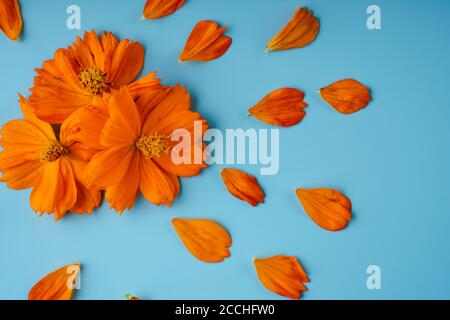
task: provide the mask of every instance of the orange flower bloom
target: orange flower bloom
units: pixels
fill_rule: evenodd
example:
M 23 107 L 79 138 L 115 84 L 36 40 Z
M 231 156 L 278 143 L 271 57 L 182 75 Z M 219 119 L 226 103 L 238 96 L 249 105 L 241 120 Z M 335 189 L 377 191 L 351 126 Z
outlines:
M 6 182 L 8 187 L 12 189 L 21 189 L 32 188 L 30 202 L 32 209 L 40 214 L 46 213 L 55 215 L 55 220 L 59 220 L 69 211 L 79 214 L 92 213 L 93 209 L 99 205 L 100 199 L 100 192 L 94 188 L 87 188 L 84 173 L 87 162 L 92 155 L 81 146 L 74 142 L 70 117 L 61 127 L 59 140 L 57 139 L 51 126 L 37 118 L 32 112 L 27 101 L 21 97 L 21 107 L 26 120 L 14 120 L 5 124 L 0 132 L 0 144 L 3 149 L 0 153 L 0 170 L 3 174 L 0 181 Z
M 314 40 L 319 32 L 320 24 L 317 18 L 313 16 L 313 12 L 304 7 L 297 9 L 294 15 L 291 19 L 269 42 L 266 47 L 268 51 L 292 49 L 293 48 L 301 48 L 306 46 Z
M 306 212 L 315 223 L 326 230 L 335 231 L 344 229 L 352 218 L 351 211 L 351 201 L 340 192 L 338 191 L 326 188 L 310 189 L 301 189 L 296 189 L 296 193 Z
M 179 62 L 192 61 L 199 61 L 206 62 L 217 58 L 223 55 L 229 48 L 232 42 L 231 38 L 222 34 L 227 30 L 227 27 L 220 28 L 217 22 L 207 20 L 203 20 L 196 24 L 190 35 L 184 48 L 180 55 Z
M 240 170 L 227 168 L 221 170 L 221 175 L 224 183 L 230 193 L 237 198 L 247 202 L 251 205 L 255 206 L 259 203 L 263 203 L 265 194 L 255 177 Z
M 367 105 L 371 100 L 370 90 L 362 84 L 355 80 L 351 79 L 345 79 L 336 82 L 324 88 L 320 89 L 320 94 L 324 100 L 328 102 L 334 109 L 341 113 L 350 114 L 358 111 L 367 106 Z
M 13 40 L 17 40 L 20 36 L 22 30 L 23 24 L 20 7 L 18 0 L 0 0 L 0 30 L 2 30 L 9 39 Z
M 301 265 L 295 257 L 291 256 L 275 256 L 267 258 L 254 259 L 254 263 L 258 277 L 265 288 L 282 296 L 294 299 L 300 299 L 303 292 L 308 290 L 304 283 L 309 283 L 310 280 Z
M 91 104 L 94 98 L 110 92 L 127 84 L 133 96 L 146 89 L 160 86 L 159 80 L 155 79 L 153 73 L 133 82 L 140 72 L 144 63 L 144 49 L 140 43 L 131 41 L 127 39 L 120 41 L 111 33 L 102 33 L 100 39 L 94 31 L 84 33 L 84 39 L 78 38 L 68 49 L 57 49 L 53 59 L 45 61 L 41 69 L 37 69 L 37 75 L 34 80 L 34 87 L 30 89 L 31 93 L 30 99 L 32 108 L 40 119 L 50 123 L 61 123 L 71 114 L 80 108 Z
M 232 243 L 232 239 L 226 230 L 218 224 L 210 220 L 204 219 L 186 219 L 176 218 L 171 221 L 177 233 L 188 250 L 199 260 L 210 263 L 213 262 L 221 262 L 230 256 L 229 248 Z
M 76 281 L 80 268 L 80 264 L 71 264 L 63 267 L 47 275 L 34 285 L 30 291 L 28 296 L 28 300 L 71 300 Z
M 187 0 L 147 0 L 143 12 L 144 18 L 149 19 L 157 19 L 171 14 L 178 10 L 185 2 Z
M 147 200 L 157 205 L 164 204 L 170 206 L 179 193 L 179 185 L 178 176 L 187 177 L 197 175 L 207 164 L 196 162 L 176 164 L 172 161 L 171 154 L 172 148 L 179 142 L 171 141 L 171 135 L 175 129 L 186 129 L 194 138 L 194 122 L 199 120 L 202 125 L 202 130 L 206 130 L 207 126 L 206 121 L 201 119 L 200 114 L 190 111 L 190 97 L 186 90 L 178 86 L 156 90 L 152 90 L 138 98 L 135 103 L 129 89 L 124 87 L 112 94 L 108 101 L 108 111 L 109 115 L 100 136 L 100 143 L 103 149 L 95 155 L 87 166 L 87 173 L 90 183 L 106 190 L 105 198 L 115 210 L 121 212 L 132 207 L 140 191 Z M 193 158 L 197 150 L 202 154 L 204 145 L 199 141 L 191 140 L 191 150 Z
M 248 110 L 249 114 L 266 123 L 278 126 L 288 127 L 297 124 L 303 119 L 306 113 L 303 109 L 309 105 L 303 101 L 304 97 L 304 93 L 297 89 L 293 88 L 280 88 L 270 93 L 266 96 L 254 106 Z

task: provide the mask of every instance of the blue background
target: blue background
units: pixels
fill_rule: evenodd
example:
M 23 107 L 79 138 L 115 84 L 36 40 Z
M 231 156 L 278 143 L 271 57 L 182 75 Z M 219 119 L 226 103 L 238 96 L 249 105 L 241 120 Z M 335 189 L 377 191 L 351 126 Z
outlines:
M 228 194 L 219 175 L 220 166 L 210 166 L 200 176 L 182 180 L 182 193 L 171 208 L 157 207 L 140 199 L 132 211 L 121 216 L 109 210 L 106 203 L 91 216 L 68 215 L 56 224 L 51 216 L 38 217 L 29 207 L 29 190 L 15 192 L 0 184 L 0 299 L 24 299 L 34 283 L 47 273 L 69 263 L 80 262 L 82 266 L 81 288 L 75 296 L 79 299 L 122 299 L 126 292 L 148 299 L 276 299 L 280 297 L 263 288 L 256 277 L 251 258 L 280 254 L 297 255 L 312 279 L 304 299 L 331 299 L 450 298 L 449 272 L 450 182 L 450 109 L 448 93 L 450 66 L 450 1 L 284 0 L 190 0 L 175 14 L 156 21 L 139 21 L 145 1 L 21 0 L 25 27 L 22 41 L 15 43 L 0 35 L 0 123 L 21 117 L 16 93 L 26 94 L 33 83 L 34 70 L 59 47 L 67 47 L 82 31 L 66 29 L 66 6 L 78 4 L 82 13 L 82 30 L 112 31 L 121 38 L 130 38 L 141 42 L 146 48 L 145 74 L 156 69 L 164 83 L 186 85 L 193 97 L 193 106 L 216 128 L 270 128 L 247 115 L 247 109 L 272 90 L 285 86 L 297 87 L 305 92 L 309 106 L 304 121 L 297 126 L 280 130 L 280 172 L 273 176 L 260 176 L 259 180 L 267 195 L 265 204 L 254 208 Z M 195 259 L 185 248 L 175 233 L 170 222 L 173 217 L 210 218 L 219 222 L 229 230 L 233 238 L 230 259 L 218 264 L 205 264 Z M 297 186 L 338 188 L 352 199 L 354 219 L 344 231 L 335 233 L 320 229 L 305 214 L 293 191 Z M 202 19 L 213 19 L 228 27 L 234 43 L 223 57 L 209 63 L 177 63 L 178 56 L 193 26 Z M 308 5 L 321 20 L 321 30 L 316 40 L 308 48 L 264 54 L 265 44 L 291 17 L 299 5 Z M 321 99 L 314 90 L 346 76 L 357 79 L 372 88 L 374 101 L 361 112 L 348 116 L 337 113 Z M 380 5 L 382 12 L 382 30 L 369 31 L 366 27 L 366 7 L 371 4 Z M 382 272 L 382 290 L 368 290 L 366 268 L 373 264 L 379 265 Z M 258 176 L 259 166 L 240 166 Z

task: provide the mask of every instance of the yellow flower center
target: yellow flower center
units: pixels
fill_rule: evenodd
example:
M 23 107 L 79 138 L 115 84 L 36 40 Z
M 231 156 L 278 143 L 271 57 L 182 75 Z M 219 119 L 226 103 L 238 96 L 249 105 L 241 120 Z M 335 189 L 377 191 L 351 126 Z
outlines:
M 56 141 L 52 144 L 47 146 L 41 151 L 40 156 L 40 160 L 42 161 L 53 162 L 57 160 L 61 157 L 67 155 L 68 151 L 68 150 L 57 141 Z
M 99 69 L 99 68 L 95 66 L 90 66 L 92 67 L 87 67 L 82 69 L 78 76 L 80 82 L 86 90 L 88 90 L 91 94 L 96 95 L 100 95 L 109 88 L 110 84 L 106 80 L 107 74 Z
M 160 135 L 155 135 L 151 136 L 142 136 L 136 141 L 136 145 L 137 149 L 141 151 L 144 156 L 148 159 L 150 159 L 154 157 L 158 157 L 161 153 L 166 153 L 170 151 L 170 147 L 168 144 L 168 137 Z

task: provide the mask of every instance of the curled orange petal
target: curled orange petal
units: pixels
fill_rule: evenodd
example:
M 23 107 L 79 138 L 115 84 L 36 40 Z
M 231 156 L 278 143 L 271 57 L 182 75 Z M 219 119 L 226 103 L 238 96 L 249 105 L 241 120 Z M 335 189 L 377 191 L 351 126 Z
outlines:
M 144 18 L 149 19 L 157 19 L 171 14 L 178 10 L 185 2 L 187 0 L 147 0 L 143 10 L 143 14 Z
M 0 28 L 10 40 L 17 40 L 20 36 L 22 30 L 23 24 L 20 7 L 18 0 L 0 0 Z
M 315 223 L 326 230 L 335 231 L 344 229 L 352 218 L 351 211 L 351 201 L 339 191 L 326 188 L 310 189 L 305 189 L 297 188 L 296 193 L 306 212 Z
M 71 265 L 67 265 L 47 275 L 34 285 L 30 291 L 28 296 L 28 300 L 70 300 L 72 297 L 76 282 L 77 277 L 80 269 L 80 264 L 73 264 Z
M 234 196 L 240 199 L 249 203 L 250 205 L 255 206 L 260 203 L 264 203 L 264 197 L 265 195 L 256 178 L 249 174 L 237 169 L 226 168 L 221 170 L 221 174 L 223 181 L 229 192 Z
M 207 20 L 203 20 L 196 24 L 196 25 L 192 31 L 184 48 L 180 55 L 179 62 L 192 61 L 199 61 L 206 62 L 217 58 L 223 55 L 229 48 L 232 42 L 231 38 L 222 34 L 227 30 L 227 27 L 220 28 L 217 22 Z
M 294 15 L 291 19 L 268 43 L 266 47 L 268 51 L 283 50 L 295 48 L 301 48 L 306 46 L 312 42 L 316 37 L 319 31 L 320 25 L 318 18 L 313 16 L 313 12 L 305 7 L 297 9 Z
M 322 98 L 326 101 L 336 110 L 341 113 L 350 114 L 358 111 L 367 106 L 367 105 L 371 100 L 371 95 L 370 91 L 367 87 L 355 80 L 351 79 L 343 79 L 323 88 L 319 91 Z
M 176 218 L 171 221 L 177 233 L 188 250 L 198 259 L 205 262 L 220 262 L 229 257 L 230 255 L 229 248 L 232 243 L 232 239 L 226 230 L 214 221 L 203 219 L 186 219 Z
M 257 276 L 265 288 L 282 296 L 294 299 L 300 299 L 303 292 L 308 290 L 304 283 L 309 283 L 310 280 L 301 265 L 295 257 L 291 256 L 280 256 L 282 255 L 265 258 L 255 258 L 253 262 L 256 269 Z
M 299 123 L 304 117 L 306 113 L 303 109 L 309 105 L 303 101 L 304 97 L 304 93 L 297 89 L 293 88 L 280 88 L 268 94 L 264 98 L 251 108 L 248 110 L 249 114 L 266 123 L 278 126 L 288 127 Z

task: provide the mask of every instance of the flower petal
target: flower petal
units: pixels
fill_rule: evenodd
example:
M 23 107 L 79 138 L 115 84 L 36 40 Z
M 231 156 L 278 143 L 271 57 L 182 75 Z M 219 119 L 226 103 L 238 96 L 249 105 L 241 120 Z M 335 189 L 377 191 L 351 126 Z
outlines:
M 70 300 L 73 294 L 73 290 L 75 286 L 75 282 L 79 273 L 80 268 L 80 264 L 71 264 L 73 265 L 68 265 L 50 273 L 43 278 L 33 286 L 28 295 L 28 300 Z
M 255 177 L 240 170 L 227 168 L 221 170 L 221 175 L 224 183 L 230 193 L 237 198 L 247 202 L 251 205 L 255 206 L 260 203 L 263 203 L 265 194 Z
M 341 113 L 350 114 L 358 111 L 364 108 L 371 100 L 370 90 L 365 86 L 357 81 L 352 79 L 345 79 L 336 82 L 324 88 L 320 89 L 320 94 L 324 100 L 328 102 L 334 109 Z
M 23 24 L 20 7 L 18 0 L 2 0 L 0 3 L 0 30 L 2 30 L 9 39 L 14 40 L 20 39 L 19 38 L 22 30 Z
M 269 42 L 266 47 L 268 51 L 292 49 L 293 48 L 301 48 L 306 46 L 314 40 L 319 32 L 320 24 L 318 20 L 308 8 L 304 7 L 297 9 L 294 15 L 291 19 Z
M 228 29 L 225 27 L 221 29 L 216 21 L 204 20 L 196 24 L 190 35 L 184 48 L 180 55 L 179 62 L 192 61 L 199 61 L 206 62 L 217 58 L 223 55 L 228 49 L 232 42 L 231 38 L 222 34 Z
M 304 108 L 308 105 L 303 101 L 304 97 L 304 93 L 297 89 L 293 88 L 280 88 L 270 93 L 255 105 L 248 110 L 249 114 L 266 123 L 278 126 L 287 127 L 297 124 L 303 119 L 306 114 Z
M 137 102 L 141 109 L 146 109 L 144 113 L 149 115 L 144 119 L 143 134 L 148 134 L 154 132 L 156 127 L 164 120 L 172 114 L 178 111 L 188 111 L 190 108 L 190 95 L 185 88 L 178 84 L 170 88 L 167 88 L 163 94 L 151 100 L 144 101 L 142 96 Z
M 125 209 L 130 210 L 134 205 L 139 193 L 139 188 L 141 172 L 140 167 L 140 155 L 138 151 L 134 151 L 130 163 L 126 172 L 123 178 L 117 184 L 110 186 L 106 187 L 105 200 L 110 203 L 110 208 L 111 208 L 122 214 Z
M 92 214 L 93 210 L 99 206 L 101 201 L 101 191 L 97 188 L 86 188 L 83 184 L 76 180 L 77 192 L 77 197 L 76 202 L 70 211 L 76 214 Z
M 126 39 L 121 41 L 114 52 L 112 59 L 111 67 L 108 74 L 108 79 L 114 88 L 119 88 L 130 83 L 138 76 L 142 69 L 144 64 L 144 47 L 139 43 Z
M 60 132 L 60 140 L 62 144 L 68 148 L 71 154 L 74 154 L 83 159 L 88 161 L 98 152 L 103 149 L 103 147 L 100 142 L 101 133 L 108 118 L 107 108 L 90 105 L 78 110 L 71 114 L 62 124 Z
M 143 12 L 143 16 L 147 19 L 157 19 L 171 14 L 178 10 L 185 2 L 187 0 L 147 0 Z
M 175 198 L 178 196 L 180 188 L 178 178 L 173 174 L 165 172 L 154 163 L 152 159 L 148 159 L 141 157 L 141 162 L 140 166 L 141 170 L 141 174 L 140 189 L 144 197 L 151 202 L 158 205 L 163 204 L 170 206 Z
M 351 203 L 349 199 L 340 192 L 338 191 L 326 188 L 310 189 L 305 189 L 297 188 L 296 193 L 306 212 L 315 223 L 326 230 L 335 231 L 344 229 L 352 218 L 351 211 Z
M 137 98 L 145 94 L 150 91 L 154 90 L 158 90 L 161 89 L 160 79 L 156 78 L 157 73 L 156 72 L 152 72 L 148 74 L 133 82 L 128 85 L 128 88 L 133 97 L 133 98 Z
M 186 219 L 176 218 L 171 221 L 178 235 L 188 250 L 198 259 L 205 262 L 220 262 L 231 255 L 228 248 L 232 245 L 232 239 L 226 230 L 214 221 L 203 219 Z
M 104 128 L 101 135 L 101 144 L 105 147 L 132 146 L 141 134 L 141 121 L 138 109 L 129 91 L 125 86 L 120 89 L 112 94 L 108 102 L 108 107 L 109 117 L 105 124 Z
M 113 148 L 109 148 L 101 151 L 94 155 L 88 164 L 86 170 L 87 186 L 96 186 L 102 188 L 112 186 L 120 182 L 124 177 L 129 167 L 133 157 L 134 152 L 136 152 L 135 147 L 117 147 Z
M 262 258 L 255 258 L 254 263 L 258 277 L 265 288 L 282 296 L 294 299 L 300 299 L 303 292 L 308 290 L 304 284 L 310 282 L 309 278 L 296 258 L 292 256 L 272 256 L 274 257 Z
M 77 198 L 77 189 L 74 174 L 70 163 L 66 158 L 62 157 L 54 162 L 49 162 L 44 165 L 39 178 L 31 193 L 30 200 L 30 204 L 33 210 L 41 215 L 44 213 L 50 214 L 54 214 L 55 220 L 59 220 L 61 218 L 75 205 Z

